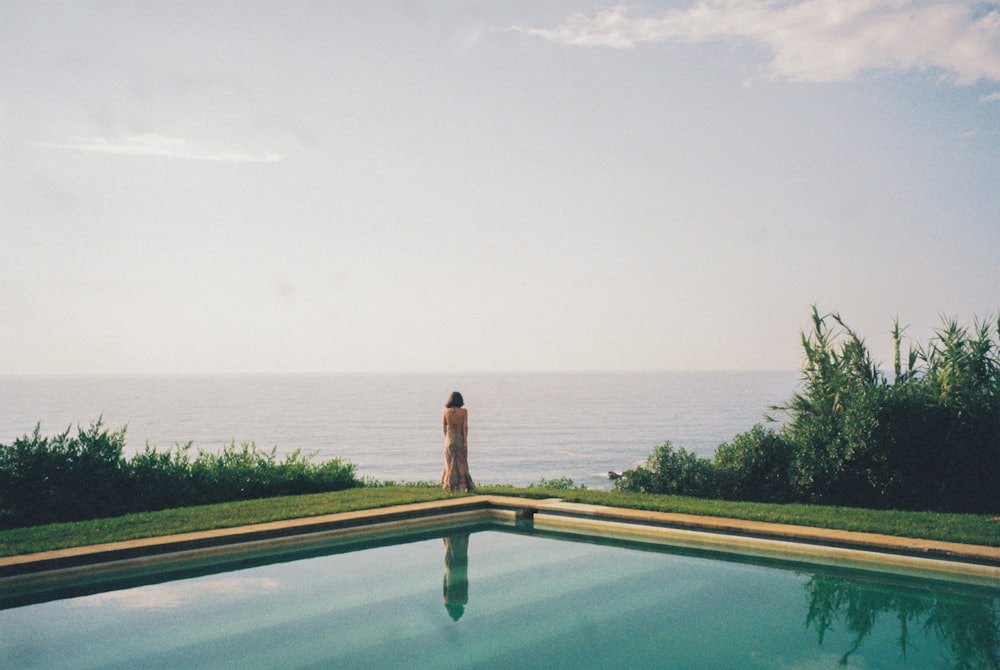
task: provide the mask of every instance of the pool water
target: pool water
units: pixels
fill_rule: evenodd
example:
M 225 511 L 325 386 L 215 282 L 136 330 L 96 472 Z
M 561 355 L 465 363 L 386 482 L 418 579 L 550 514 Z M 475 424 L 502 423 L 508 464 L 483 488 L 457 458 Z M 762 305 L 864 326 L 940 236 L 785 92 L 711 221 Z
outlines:
M 347 552 L 311 555 L 221 572 L 201 571 L 198 576 L 0 609 L 0 666 L 7 668 L 818 668 L 1000 668 L 1000 589 L 776 561 L 726 560 L 725 555 L 629 543 L 569 540 L 549 533 L 458 527 L 431 537 Z

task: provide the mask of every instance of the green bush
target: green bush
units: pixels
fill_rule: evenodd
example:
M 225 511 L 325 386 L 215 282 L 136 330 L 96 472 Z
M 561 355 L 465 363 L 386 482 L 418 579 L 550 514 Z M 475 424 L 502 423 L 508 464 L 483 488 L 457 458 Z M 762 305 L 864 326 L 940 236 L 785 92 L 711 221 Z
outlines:
M 940 483 L 939 496 L 936 507 L 961 511 L 1000 512 L 1000 340 L 1000 319 L 995 332 L 986 321 L 977 322 L 971 332 L 952 321 L 946 323 L 927 348 L 919 351 L 923 375 L 919 380 L 923 394 L 941 420 L 931 425 L 925 420 L 925 427 L 945 452 L 942 470 L 922 475 Z
M 144 451 L 133 456 L 128 464 L 130 477 L 133 486 L 131 503 L 137 510 L 152 511 L 195 504 L 196 497 L 190 475 L 190 466 L 188 453 L 192 445 L 179 446 L 172 450 L 160 451 L 147 444 Z
M 793 484 L 803 500 L 824 504 L 850 504 L 859 500 L 877 497 L 879 460 L 878 446 L 872 436 L 877 422 L 872 395 L 881 383 L 882 375 L 872 361 L 863 340 L 835 314 L 823 317 L 813 308 L 813 333 L 801 335 L 805 358 L 802 374 L 803 387 L 784 409 L 792 416 L 786 435 L 796 446 L 792 472 Z M 827 319 L 834 321 L 834 327 L 828 326 Z
M 926 347 L 911 347 L 903 361 L 902 331 L 897 322 L 892 333 L 895 354 L 891 379 L 874 364 L 863 340 L 836 313 L 823 316 L 813 307 L 811 332 L 801 334 L 804 357 L 801 388 L 786 405 L 773 408 L 786 414 L 784 427 L 772 431 L 759 425 L 718 447 L 712 461 L 666 444 L 655 450 L 644 466 L 626 472 L 614 485 L 619 490 L 767 502 L 807 502 L 827 505 L 994 514 L 1000 511 L 1000 326 L 977 320 L 971 329 L 946 320 Z
M 784 409 L 790 418 L 783 435 L 795 446 L 791 480 L 800 500 L 828 504 L 984 513 L 1000 511 L 1000 348 L 996 340 L 1000 330 L 978 320 L 972 330 L 947 320 L 926 347 L 910 348 L 904 370 L 901 353 L 901 328 L 894 326 L 894 374 L 890 381 L 872 362 L 863 341 L 835 313 L 822 317 L 813 309 L 813 333 L 802 336 L 806 357 L 803 373 L 803 388 Z
M 69 431 L 51 438 L 43 436 L 38 425 L 32 435 L 19 438 L 10 445 L 0 445 L 0 529 L 113 516 L 127 513 L 258 498 L 342 490 L 362 485 L 355 476 L 354 465 L 339 458 L 317 463 L 297 450 L 278 461 L 274 450 L 261 452 L 253 443 L 231 444 L 218 453 L 201 451 L 191 460 L 191 443 L 163 452 L 149 446 L 129 459 L 124 458 L 125 430 L 107 431 L 99 420 L 73 437 Z
M 566 476 L 551 479 L 541 478 L 539 481 L 529 484 L 529 488 L 553 489 L 558 490 L 586 490 L 586 485 L 575 485 L 574 480 Z
M 714 464 L 718 493 L 722 499 L 758 502 L 788 502 L 796 498 L 791 486 L 790 476 L 795 446 L 787 440 L 783 434 L 757 424 L 750 431 L 737 435 L 731 442 L 720 445 L 716 450 Z
M 699 497 L 712 497 L 715 492 L 715 474 L 712 462 L 682 448 L 675 449 L 669 441 L 660 446 L 649 456 L 645 465 L 626 471 L 614 483 L 615 490 L 643 493 L 677 494 Z
M 99 419 L 87 429 L 79 428 L 76 435 L 71 435 L 70 430 L 52 437 L 42 436 L 38 425 L 32 435 L 18 438 L 10 445 L 0 445 L 0 523 L 5 527 L 40 524 L 55 521 L 72 521 L 115 514 L 122 509 L 128 486 L 127 477 L 123 470 L 124 429 L 112 432 L 104 430 Z

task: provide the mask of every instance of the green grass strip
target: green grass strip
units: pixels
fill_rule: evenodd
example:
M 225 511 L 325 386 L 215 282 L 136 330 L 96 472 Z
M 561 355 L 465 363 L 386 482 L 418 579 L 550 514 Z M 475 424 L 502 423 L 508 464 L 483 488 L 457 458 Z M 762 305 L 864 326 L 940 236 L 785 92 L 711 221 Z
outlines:
M 132 514 L 116 517 L 12 529 L 0 531 L 0 557 L 103 543 L 115 542 L 285 520 L 443 499 L 457 495 L 444 492 L 438 487 L 399 486 L 395 487 L 360 488 L 328 493 L 268 498 Z
M 385 486 L 354 489 L 330 493 L 281 497 L 175 509 L 70 523 L 62 523 L 0 531 L 0 557 L 81 546 L 238 526 L 444 499 L 460 495 L 446 493 L 436 486 Z M 979 515 L 889 511 L 793 504 L 785 505 L 734 502 L 659 495 L 572 489 L 518 488 L 506 486 L 487 486 L 479 488 L 482 493 L 538 498 L 558 497 L 569 502 L 790 524 L 1000 547 L 1000 522 Z

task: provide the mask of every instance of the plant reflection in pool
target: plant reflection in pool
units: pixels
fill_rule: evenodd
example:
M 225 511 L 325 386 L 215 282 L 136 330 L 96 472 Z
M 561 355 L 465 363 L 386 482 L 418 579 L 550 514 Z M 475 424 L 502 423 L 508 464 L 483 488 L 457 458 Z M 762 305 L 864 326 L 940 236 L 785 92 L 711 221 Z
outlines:
M 905 657 L 912 624 L 918 624 L 924 635 L 932 635 L 950 655 L 954 668 L 1000 668 L 1000 610 L 997 598 L 983 599 L 963 597 L 960 593 L 940 592 L 900 585 L 890 588 L 883 583 L 816 574 L 804 585 L 809 604 L 805 627 L 815 629 L 821 647 L 827 634 L 839 621 L 853 636 L 852 646 L 841 656 L 840 665 L 847 665 L 850 656 L 858 650 L 873 631 L 881 615 L 893 617 L 899 625 L 898 641 L 901 653 Z

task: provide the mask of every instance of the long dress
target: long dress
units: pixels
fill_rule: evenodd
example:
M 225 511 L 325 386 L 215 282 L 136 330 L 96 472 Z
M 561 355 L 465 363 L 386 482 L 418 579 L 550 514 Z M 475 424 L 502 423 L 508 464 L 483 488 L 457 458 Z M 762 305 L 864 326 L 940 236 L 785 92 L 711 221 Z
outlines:
M 441 482 L 443 488 L 452 491 L 472 491 L 476 488 L 469 472 L 467 456 L 468 452 L 467 440 L 468 426 L 468 418 L 467 411 L 463 408 L 446 408 L 443 417 L 443 427 L 445 439 L 445 466 Z

